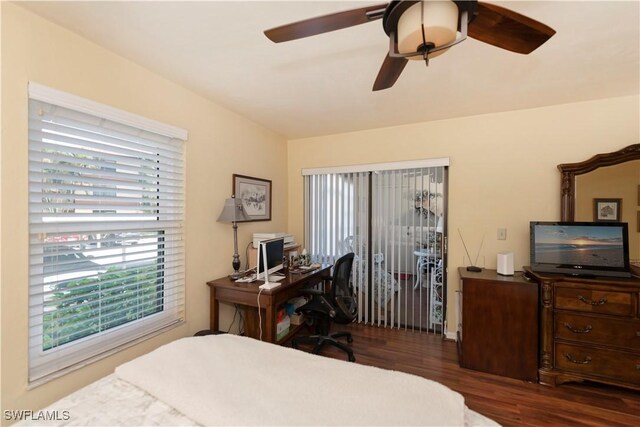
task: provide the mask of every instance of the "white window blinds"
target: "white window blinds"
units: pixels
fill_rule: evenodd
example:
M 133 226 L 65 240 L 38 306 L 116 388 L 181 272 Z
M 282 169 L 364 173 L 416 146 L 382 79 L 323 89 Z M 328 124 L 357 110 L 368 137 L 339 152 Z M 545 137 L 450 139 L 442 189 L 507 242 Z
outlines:
M 443 300 L 442 283 L 435 284 L 434 275 L 439 267 L 441 276 L 444 263 L 445 177 L 445 167 L 439 166 L 394 170 L 378 171 L 372 175 L 372 250 L 375 255 L 372 267 L 372 322 L 378 325 L 443 332 Z
M 344 253 L 355 252 L 352 274 L 352 280 L 359 304 L 358 321 L 384 326 L 443 331 L 445 294 L 442 275 L 445 267 L 446 171 L 448 158 L 326 168 L 304 169 L 305 189 L 305 244 L 314 261 L 333 264 Z
M 355 256 L 352 271 L 352 282 L 357 292 L 358 304 L 361 309 L 358 314 L 360 322 L 368 313 L 369 308 L 366 302 L 366 292 L 369 272 L 367 263 L 369 239 L 369 172 L 358 172 L 354 173 L 332 173 L 305 176 L 305 242 L 314 262 L 332 264 L 344 254 L 353 252 Z
M 29 380 L 33 382 L 80 364 L 183 320 L 184 314 L 184 140 L 186 132 L 124 112 L 36 85 L 29 85 L 29 180 L 30 268 L 29 297 Z

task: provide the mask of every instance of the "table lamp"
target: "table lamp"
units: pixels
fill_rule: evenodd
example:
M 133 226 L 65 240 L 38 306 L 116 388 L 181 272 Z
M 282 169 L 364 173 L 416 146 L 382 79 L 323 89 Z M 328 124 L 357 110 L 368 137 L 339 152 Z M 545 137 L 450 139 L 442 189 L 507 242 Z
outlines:
M 234 239 L 234 252 L 232 265 L 235 272 L 229 276 L 233 279 L 241 278 L 241 273 L 239 272 L 240 264 L 240 260 L 238 252 L 237 233 L 237 222 L 252 220 L 246 213 L 243 207 L 242 201 L 233 197 L 225 199 L 225 203 L 222 211 L 217 220 L 218 222 L 231 223 L 233 224 Z

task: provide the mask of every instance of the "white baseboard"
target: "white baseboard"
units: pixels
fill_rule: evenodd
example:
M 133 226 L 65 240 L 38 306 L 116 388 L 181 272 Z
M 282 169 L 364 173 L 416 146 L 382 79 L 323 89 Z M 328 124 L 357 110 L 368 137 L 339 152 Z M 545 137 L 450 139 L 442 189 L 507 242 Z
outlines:
M 447 331 L 445 335 L 446 338 L 450 340 L 457 341 L 457 333 L 455 332 L 451 332 Z

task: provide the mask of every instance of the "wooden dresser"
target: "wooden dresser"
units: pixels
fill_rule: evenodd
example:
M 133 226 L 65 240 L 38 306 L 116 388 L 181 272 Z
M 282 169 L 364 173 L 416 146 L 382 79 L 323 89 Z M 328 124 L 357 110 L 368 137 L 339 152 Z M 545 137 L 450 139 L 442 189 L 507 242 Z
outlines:
M 525 271 L 540 284 L 540 366 L 539 373 L 540 383 L 554 386 L 569 381 L 591 380 L 640 390 L 640 279 L 621 279 L 611 278 L 591 279 L 534 273 L 525 266 Z
M 463 266 L 458 269 L 461 280 L 462 303 L 461 320 L 458 331 L 459 357 L 461 367 L 533 382 L 538 382 L 538 286 L 536 282 L 525 280 L 520 272 L 513 276 L 501 276 L 494 270 L 484 269 L 480 272 L 469 272 Z

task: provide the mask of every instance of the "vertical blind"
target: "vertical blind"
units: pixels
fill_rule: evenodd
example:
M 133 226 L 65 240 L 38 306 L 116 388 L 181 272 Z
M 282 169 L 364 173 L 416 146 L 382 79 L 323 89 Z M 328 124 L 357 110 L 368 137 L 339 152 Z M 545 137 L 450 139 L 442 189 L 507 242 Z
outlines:
M 107 119 L 115 109 L 54 91 L 30 85 L 29 101 L 29 378 L 31 382 L 48 377 L 183 320 L 184 314 L 184 141 L 178 137 L 144 129 L 158 126 L 132 126 L 125 122 L 145 124 L 144 119 L 118 111 L 119 121 Z
M 305 242 L 314 262 L 332 264 L 344 254 L 353 252 L 355 256 L 352 271 L 352 282 L 357 292 L 357 298 L 359 307 L 358 320 L 363 320 L 368 312 L 366 302 L 368 293 L 367 282 L 369 271 L 367 265 L 367 257 L 369 218 L 369 172 L 364 172 L 350 173 L 305 175 Z
M 443 269 L 445 264 L 445 188 L 447 159 L 434 159 L 422 167 L 421 162 L 358 166 L 358 172 L 328 169 L 303 171 L 305 182 L 305 243 L 315 262 L 334 263 L 337 258 L 347 252 L 354 252 L 355 256 L 352 278 L 359 305 L 358 321 L 383 326 L 443 331 L 444 309 Z
M 445 217 L 444 166 L 377 171 L 372 174 L 372 231 L 373 271 L 372 282 L 375 298 L 372 304 L 372 322 L 378 325 L 416 329 L 430 329 L 443 333 L 443 295 L 442 282 L 434 283 L 438 267 L 442 270 L 444 263 L 444 223 Z

